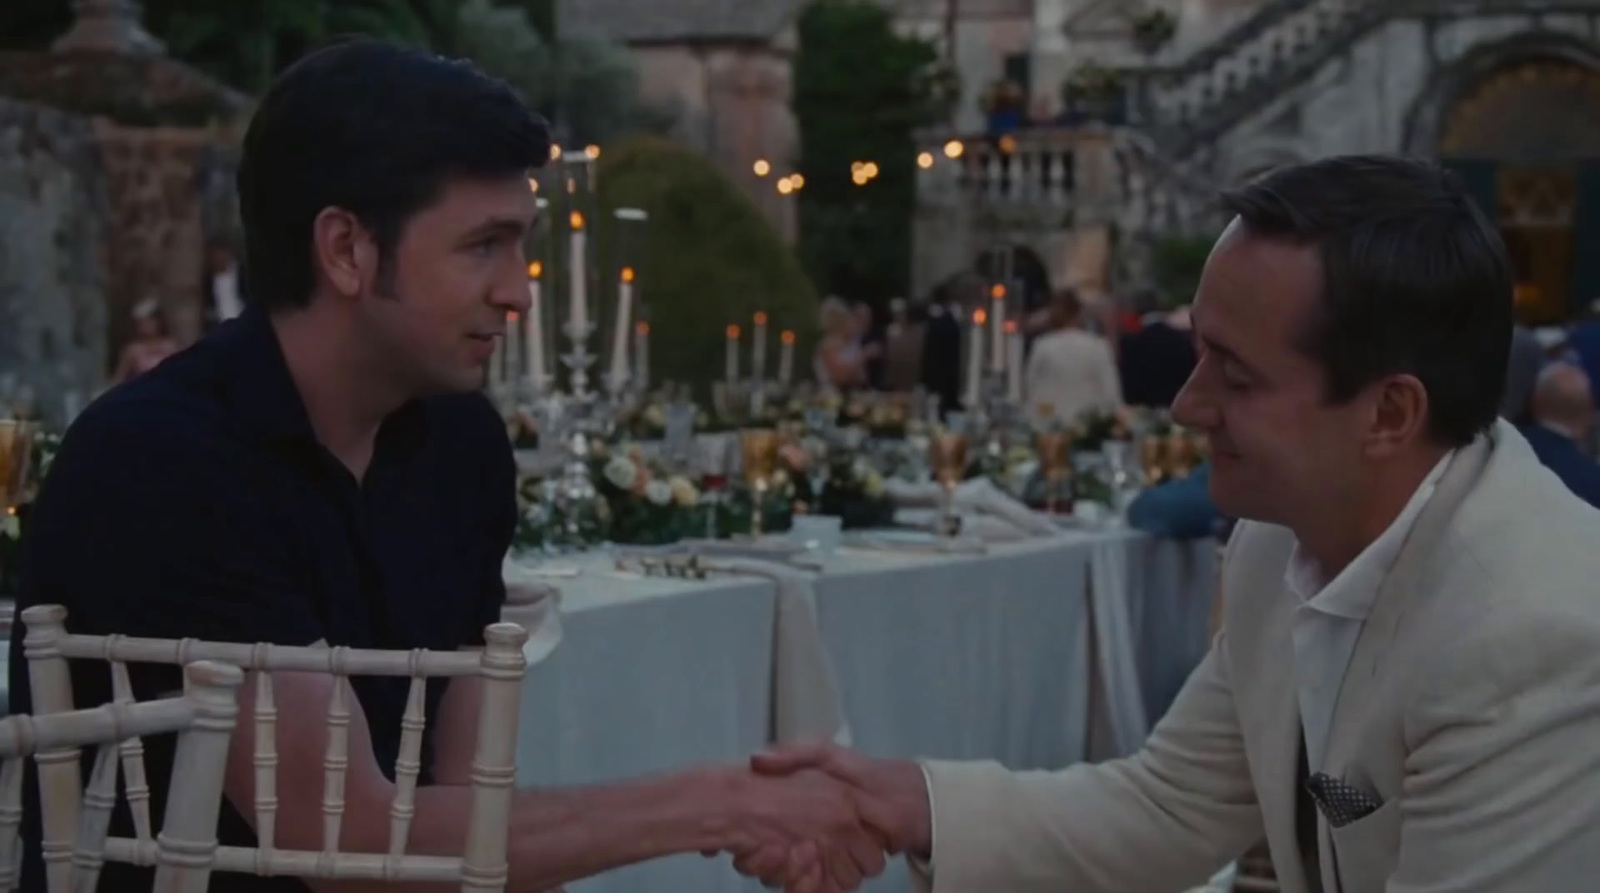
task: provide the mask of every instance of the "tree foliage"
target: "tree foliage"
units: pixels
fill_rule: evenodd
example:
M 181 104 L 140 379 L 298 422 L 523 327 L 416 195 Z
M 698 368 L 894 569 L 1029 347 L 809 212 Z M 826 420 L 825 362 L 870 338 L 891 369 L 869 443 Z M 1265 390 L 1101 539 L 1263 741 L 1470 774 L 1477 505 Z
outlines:
M 914 131 L 943 119 L 955 93 L 953 76 L 929 42 L 896 35 L 889 11 L 865 0 L 820 0 L 806 9 L 799 21 L 800 49 L 795 65 L 793 107 L 801 129 L 800 169 L 806 180 L 800 199 L 801 254 L 814 282 L 828 292 L 876 303 L 907 292 L 910 276 L 911 228 L 916 176 Z M 852 180 L 852 163 L 876 163 L 879 175 L 862 186 Z
M 473 60 L 488 72 L 517 86 L 531 106 L 564 124 L 569 139 L 581 143 L 606 141 L 635 128 L 659 129 L 666 122 L 639 101 L 636 76 L 625 49 L 595 40 L 555 41 L 554 0 L 144 0 L 144 20 L 148 30 L 167 44 L 169 54 L 232 86 L 259 95 L 282 69 L 317 45 L 345 35 L 370 35 Z M 0 48 L 41 49 L 67 30 L 72 20 L 69 0 L 0 0 Z
M 768 374 L 775 374 L 781 329 L 797 330 L 796 375 L 803 378 L 817 315 L 816 295 L 793 253 L 742 192 L 703 155 L 666 140 L 648 135 L 633 137 L 604 152 L 597 173 L 599 201 L 605 212 L 597 217 L 600 245 L 615 246 L 613 210 L 620 207 L 641 208 L 650 214 L 648 241 L 638 253 L 640 297 L 651 325 L 652 378 L 701 385 L 721 377 L 725 354 L 725 327 L 739 322 L 746 333 L 741 369 L 749 369 L 748 334 L 755 311 L 769 314 Z M 602 251 L 602 269 L 615 270 L 621 265 Z M 605 307 L 611 307 L 613 285 L 605 289 Z

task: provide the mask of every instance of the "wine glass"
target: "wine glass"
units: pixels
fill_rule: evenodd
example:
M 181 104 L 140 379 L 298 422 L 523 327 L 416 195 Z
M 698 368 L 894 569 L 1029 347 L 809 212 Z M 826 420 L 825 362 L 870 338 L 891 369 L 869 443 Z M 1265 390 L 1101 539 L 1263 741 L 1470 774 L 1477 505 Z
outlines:
M 766 495 L 775 469 L 779 442 L 777 432 L 772 429 L 748 429 L 740 432 L 744 475 L 752 493 L 752 537 L 759 537 L 762 532 L 763 511 Z
M 1047 490 L 1046 501 L 1046 512 L 1052 514 L 1056 512 L 1056 503 L 1062 480 L 1070 472 L 1071 460 L 1071 437 L 1065 432 L 1050 431 L 1037 434 L 1035 440 L 1041 471 L 1045 477 Z
M 941 506 L 940 521 L 941 533 L 953 536 L 958 523 L 954 511 L 953 498 L 955 488 L 964 476 L 967 462 L 968 440 L 964 434 L 941 432 L 933 436 L 930 447 L 929 462 L 941 487 Z

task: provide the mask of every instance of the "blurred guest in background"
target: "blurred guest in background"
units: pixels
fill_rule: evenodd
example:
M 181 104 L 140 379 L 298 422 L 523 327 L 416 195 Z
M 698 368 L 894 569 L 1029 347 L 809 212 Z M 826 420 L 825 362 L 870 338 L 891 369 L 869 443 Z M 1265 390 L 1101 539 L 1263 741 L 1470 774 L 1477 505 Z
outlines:
M 921 382 L 928 392 L 939 396 L 941 414 L 958 409 L 961 383 L 961 322 L 964 311 L 957 294 L 957 280 L 953 280 L 937 289 L 927 309 L 924 331 L 921 371 Z
M 863 387 L 866 383 L 866 370 L 856 318 L 845 303 L 837 297 L 831 296 L 823 301 L 820 311 L 821 339 L 816 348 L 814 359 L 814 373 L 819 386 L 841 391 Z
M 202 287 L 205 297 L 205 304 L 201 311 L 204 328 L 208 332 L 222 323 L 241 314 L 244 307 L 244 286 L 233 246 L 225 240 L 218 239 L 211 242 L 208 246 Z
M 1590 381 L 1582 369 L 1568 363 L 1554 363 L 1539 373 L 1529 404 L 1530 422 L 1521 429 L 1540 461 L 1560 478 L 1572 492 L 1592 505 L 1600 507 L 1600 466 L 1579 446 L 1588 442 L 1595 412 Z
M 1531 330 L 1521 325 L 1514 326 L 1508 363 L 1506 384 L 1500 415 L 1516 424 L 1521 425 L 1527 421 L 1528 404 L 1540 372 L 1546 361 L 1545 350 Z
M 920 313 L 913 314 L 903 298 L 896 298 L 890 301 L 890 321 L 886 329 L 884 373 L 883 387 L 888 391 L 899 392 L 913 391 L 920 383 L 922 377 L 924 346 L 924 326 Z
M 1057 418 L 1070 421 L 1085 411 L 1093 409 L 1113 410 L 1123 403 L 1114 356 L 1106 340 L 1080 328 L 1083 310 L 1075 290 L 1064 289 L 1057 292 L 1052 303 L 1052 331 L 1040 337 L 1034 344 L 1026 369 L 1026 395 L 1036 414 L 1043 405 L 1049 405 Z
M 146 299 L 135 306 L 132 311 L 133 325 L 133 336 L 121 351 L 118 364 L 112 375 L 112 384 L 118 384 L 130 380 L 151 370 L 178 350 L 177 344 L 171 337 L 158 302 L 153 299 Z
M 1600 297 L 1590 303 L 1587 313 L 1573 325 L 1568 339 L 1571 347 L 1577 355 L 1579 363 L 1592 383 L 1600 376 Z
M 1209 494 L 1210 462 L 1197 466 L 1187 477 L 1166 482 L 1142 491 L 1129 506 L 1126 519 L 1130 527 L 1156 536 L 1177 539 L 1198 539 L 1215 535 L 1223 520 Z
M 882 387 L 884 372 L 884 341 L 883 334 L 876 326 L 872 307 L 865 302 L 857 301 L 852 308 L 857 342 L 860 348 L 865 372 L 865 387 L 877 389 Z
M 1197 357 L 1191 332 L 1177 328 L 1168 314 L 1161 312 L 1154 292 L 1145 291 L 1134 298 L 1134 307 L 1140 311 L 1140 327 L 1136 332 L 1122 336 L 1118 355 L 1119 373 L 1124 400 L 1131 405 L 1168 408 L 1195 368 Z

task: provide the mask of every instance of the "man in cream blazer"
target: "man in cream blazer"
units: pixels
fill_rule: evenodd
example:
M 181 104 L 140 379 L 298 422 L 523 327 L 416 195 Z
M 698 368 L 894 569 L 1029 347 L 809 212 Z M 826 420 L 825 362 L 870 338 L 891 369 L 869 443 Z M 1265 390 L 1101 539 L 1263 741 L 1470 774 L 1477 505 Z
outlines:
M 1224 623 L 1212 649 L 1140 752 L 1127 759 L 1051 772 L 1011 772 L 996 764 L 876 760 L 824 745 L 756 757 L 762 772 L 820 767 L 855 787 L 861 815 L 936 893 L 1172 893 L 1198 883 L 1265 834 L 1284 893 L 1496 893 L 1600 890 L 1600 516 L 1545 470 L 1516 429 L 1496 419 L 1511 327 L 1511 271 L 1498 236 L 1444 172 L 1420 162 L 1358 156 L 1280 170 L 1224 198 L 1237 217 L 1208 260 L 1193 313 L 1202 359 L 1173 408 L 1180 421 L 1208 432 L 1214 450 L 1210 491 L 1222 512 L 1242 518 L 1224 554 Z M 769 881 L 804 887 L 805 852 L 743 856 L 736 865 Z

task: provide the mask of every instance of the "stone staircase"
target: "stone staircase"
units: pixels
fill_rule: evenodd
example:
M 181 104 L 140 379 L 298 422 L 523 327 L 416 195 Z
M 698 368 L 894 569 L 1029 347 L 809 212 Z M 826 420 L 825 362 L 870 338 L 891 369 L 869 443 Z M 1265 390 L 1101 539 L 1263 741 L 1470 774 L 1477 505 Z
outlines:
M 1395 18 L 1426 18 L 1438 21 L 1503 12 L 1520 14 L 1594 11 L 1600 0 L 1270 0 L 1228 33 L 1182 63 L 1167 69 L 1150 69 L 1137 105 L 1141 112 L 1141 126 L 1168 157 L 1176 161 L 1186 159 L 1294 86 L 1300 85 L 1374 29 Z

